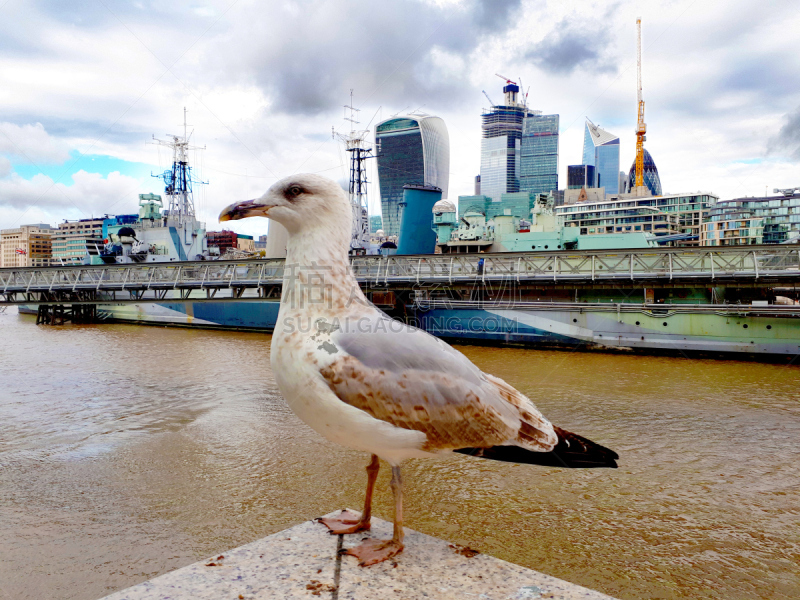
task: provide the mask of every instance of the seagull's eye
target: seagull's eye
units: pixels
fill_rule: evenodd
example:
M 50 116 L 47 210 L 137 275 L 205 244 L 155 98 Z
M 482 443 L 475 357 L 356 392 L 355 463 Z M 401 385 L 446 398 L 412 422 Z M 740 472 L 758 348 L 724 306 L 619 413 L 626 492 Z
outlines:
M 304 190 L 303 189 L 303 188 L 297 185 L 294 185 L 289 187 L 286 191 L 288 196 L 295 198 L 302 194 Z

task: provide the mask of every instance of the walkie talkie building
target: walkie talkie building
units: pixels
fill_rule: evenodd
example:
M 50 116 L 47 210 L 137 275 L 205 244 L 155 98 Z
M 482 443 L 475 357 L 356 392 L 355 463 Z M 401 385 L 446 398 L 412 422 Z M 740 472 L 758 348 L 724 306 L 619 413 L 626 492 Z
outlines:
M 400 231 L 404 185 L 434 186 L 441 189 L 443 198 L 447 198 L 450 166 L 449 137 L 445 122 L 440 117 L 418 114 L 413 114 L 400 117 L 393 117 L 377 124 L 375 130 L 375 144 L 383 228 L 386 236 L 398 236 Z

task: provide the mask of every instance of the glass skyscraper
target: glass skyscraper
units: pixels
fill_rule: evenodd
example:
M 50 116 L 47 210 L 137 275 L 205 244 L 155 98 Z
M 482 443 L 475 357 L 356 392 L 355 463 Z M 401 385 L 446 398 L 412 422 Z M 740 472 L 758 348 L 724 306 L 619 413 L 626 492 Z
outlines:
M 568 189 L 577 189 L 594 187 L 595 175 L 595 170 L 593 165 L 569 165 L 567 179 L 568 177 Z
M 519 191 L 524 191 L 536 193 L 545 193 L 558 189 L 558 152 L 559 130 L 559 115 L 542 115 L 537 111 L 532 115 L 528 116 L 524 119 L 520 149 L 520 164 L 518 173 L 519 183 Z
M 499 202 L 501 194 L 520 191 L 520 183 L 519 179 L 523 123 L 526 117 L 534 116 L 533 112 L 517 101 L 518 85 L 509 82 L 504 88 L 505 104 L 493 106 L 482 114 L 481 166 L 480 170 L 481 194 Z
M 650 154 L 647 149 L 643 149 L 643 164 L 644 162 L 643 174 L 644 184 L 652 195 L 657 196 L 661 196 L 663 192 L 659 174 L 655 164 Z M 635 185 L 636 169 L 636 161 L 634 160 L 627 178 L 627 190 L 632 191 Z
M 402 117 L 394 117 L 376 124 L 375 145 L 381 204 L 383 230 L 387 236 L 399 236 L 402 215 L 403 187 L 408 184 L 434 186 L 441 189 L 443 198 L 447 197 L 450 169 L 449 138 L 445 122 L 440 117 L 418 114 L 414 114 Z
M 583 164 L 595 166 L 595 176 L 594 187 L 604 187 L 606 194 L 619 194 L 619 137 L 604 130 L 587 119 L 585 129 L 583 153 Z

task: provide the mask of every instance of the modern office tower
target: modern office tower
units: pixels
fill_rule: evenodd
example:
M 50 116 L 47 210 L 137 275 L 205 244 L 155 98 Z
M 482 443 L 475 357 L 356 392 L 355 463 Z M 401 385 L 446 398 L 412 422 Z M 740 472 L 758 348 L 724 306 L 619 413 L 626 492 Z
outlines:
M 583 164 L 595 166 L 595 178 L 594 187 L 604 187 L 606 194 L 619 194 L 619 137 L 604 130 L 587 119 L 586 121 L 583 154 Z
M 383 230 L 387 236 L 399 236 L 402 215 L 401 208 L 404 186 L 409 184 L 434 186 L 442 189 L 442 197 L 447 197 L 450 165 L 449 137 L 445 123 L 440 117 L 415 113 L 400 117 L 393 117 L 377 124 L 375 130 L 375 142 L 382 215 Z
M 474 194 L 476 195 L 480 195 L 481 185 L 481 179 L 480 175 L 475 176 L 474 190 Z
M 567 174 L 568 184 L 567 189 L 594 188 L 595 173 L 595 169 L 593 165 L 569 165 Z
M 644 183 L 651 195 L 656 196 L 662 195 L 662 188 L 658 171 L 656 166 L 650 154 L 647 149 L 643 149 L 643 158 L 644 164 L 643 175 Z M 634 190 L 636 173 L 636 161 L 634 160 L 627 178 L 627 190 Z
M 542 115 L 540 111 L 533 111 L 534 115 L 524 118 L 520 151 L 519 190 L 536 193 L 547 193 L 558 189 L 558 152 L 559 130 L 559 115 Z
M 482 114 L 482 126 L 480 188 L 481 194 L 489 197 L 498 202 L 501 194 L 519 191 L 519 177 L 523 123 L 526 117 L 535 115 L 522 102 L 518 101 L 519 86 L 509 80 L 504 87 L 505 100 L 503 105 L 495 105 Z
M 382 229 L 382 219 L 380 215 L 371 215 L 369 218 L 370 233 L 376 233 L 377 231 Z

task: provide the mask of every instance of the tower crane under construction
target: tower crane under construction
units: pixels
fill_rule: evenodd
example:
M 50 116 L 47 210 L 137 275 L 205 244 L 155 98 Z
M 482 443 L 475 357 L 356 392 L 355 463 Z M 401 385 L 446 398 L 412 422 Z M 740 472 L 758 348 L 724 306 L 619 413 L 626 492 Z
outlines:
M 635 167 L 635 190 L 645 185 L 644 182 L 644 142 L 646 139 L 646 124 L 644 120 L 644 108 L 645 104 L 642 95 L 642 81 L 641 68 L 642 64 L 641 55 L 641 16 L 636 20 L 637 24 L 637 88 L 638 110 L 638 116 L 636 133 L 637 137 Z

